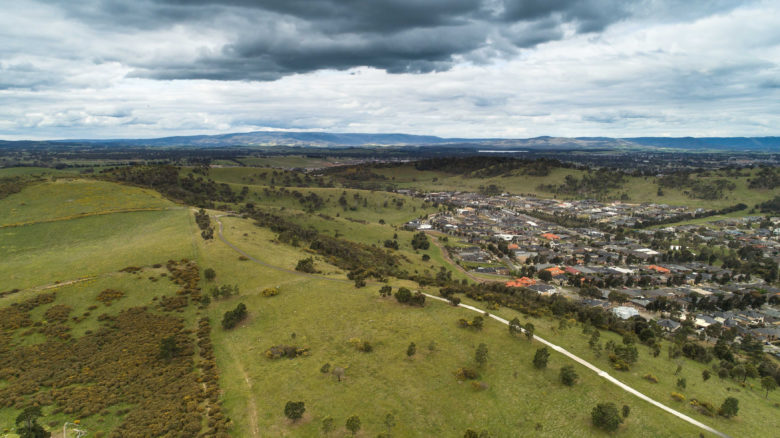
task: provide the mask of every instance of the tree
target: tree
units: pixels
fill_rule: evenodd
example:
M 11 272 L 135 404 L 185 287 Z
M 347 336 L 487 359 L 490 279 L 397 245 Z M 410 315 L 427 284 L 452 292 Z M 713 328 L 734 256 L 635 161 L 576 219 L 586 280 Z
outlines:
M 391 295 L 392 291 L 392 287 L 388 285 L 385 285 L 379 290 L 380 296 L 384 297 L 388 297 Z
M 573 386 L 576 382 L 578 380 L 578 376 L 572 365 L 568 365 L 560 368 L 560 380 L 564 385 L 569 386 Z
M 388 413 L 385 417 L 384 422 L 385 426 L 386 426 L 388 431 L 388 435 L 389 435 L 391 431 L 396 425 L 396 421 L 394 416 L 392 413 Z
M 395 294 L 395 297 L 398 302 L 404 304 L 410 302 L 412 295 L 411 291 L 407 288 L 405 287 L 400 287 Z
M 170 336 L 163 339 L 160 344 L 160 351 L 158 357 L 167 361 L 169 361 L 179 353 L 180 349 L 177 345 L 176 341 L 175 336 Z
M 210 268 L 206 268 L 204 271 L 204 276 L 207 281 L 212 281 L 215 279 L 216 275 L 214 269 Z
M 708 370 L 706 369 L 702 371 L 702 377 L 703 381 L 707 381 L 711 376 L 711 372 Z
M 321 429 L 324 434 L 327 435 L 333 431 L 335 430 L 335 423 L 333 418 L 331 417 L 327 417 L 322 420 L 322 422 Z
M 331 366 L 330 363 L 326 363 L 320 368 L 320 372 L 324 374 L 326 374 L 331 371 L 330 370 Z
M 592 423 L 597 427 L 609 432 L 617 430 L 619 426 L 623 421 L 614 403 L 609 402 L 607 403 L 600 403 L 593 409 L 591 415 Z
M 232 329 L 247 316 L 246 305 L 240 302 L 235 309 L 227 312 L 223 315 L 222 325 L 224 329 Z
M 425 250 L 429 249 L 430 243 L 427 237 L 424 232 L 419 232 L 414 235 L 411 244 L 414 250 L 420 249 Z
M 522 332 L 522 327 L 520 322 L 518 318 L 516 317 L 510 321 L 509 324 L 509 333 L 514 336 L 515 335 Z
M 488 356 L 488 349 L 485 343 L 480 343 L 475 352 L 475 359 L 479 366 L 484 366 L 487 360 Z
M 622 416 L 623 418 L 627 418 L 629 416 L 630 412 L 630 407 L 627 405 L 623 405 L 622 410 Z
M 347 419 L 346 424 L 345 424 L 347 429 L 351 432 L 353 436 L 361 429 L 361 422 L 358 416 L 357 415 L 353 415 Z
M 552 280 L 552 276 L 551 272 L 546 270 L 541 270 L 537 275 L 539 279 L 543 281 L 548 282 Z
M 686 389 L 687 383 L 686 378 L 679 378 L 677 381 L 676 386 L 680 389 Z
M 549 356 L 550 355 L 547 347 L 542 347 L 537 350 L 533 359 L 533 364 L 537 369 L 541 369 L 546 368 Z
M 529 341 L 533 340 L 534 330 L 534 326 L 532 323 L 528 322 L 529 323 L 526 323 L 524 328 L 525 330 L 525 334 Z
M 51 434 L 36 422 L 42 416 L 42 412 L 40 406 L 31 406 L 24 409 L 16 418 L 15 422 L 17 434 L 22 438 L 49 438 Z
M 309 273 L 316 273 L 316 270 L 314 266 L 314 261 L 312 257 L 299 260 L 296 266 L 295 270 L 300 272 Z
M 301 418 L 305 411 L 304 401 L 296 402 L 288 401 L 285 406 L 284 412 L 287 418 L 291 419 L 294 422 Z
M 761 383 L 762 388 L 766 389 L 766 393 L 765 398 L 768 398 L 768 392 L 776 389 L 778 385 L 774 377 L 770 376 L 765 376 L 767 377 L 762 378 Z
M 595 348 L 594 347 L 599 341 L 600 337 L 600 333 L 598 330 L 594 330 L 592 333 L 590 338 L 588 342 L 590 347 L 591 348 Z
M 732 369 L 730 373 L 733 379 L 740 379 L 744 380 L 746 375 L 746 371 L 743 365 L 738 365 L 733 368 Z
M 730 418 L 737 415 L 739 408 L 739 403 L 737 398 L 731 397 L 727 397 L 724 401 L 720 409 L 720 414 L 727 418 Z
M 407 356 L 411 358 L 413 356 L 416 354 L 416 346 L 414 342 L 413 342 L 409 344 L 409 345 L 406 352 Z

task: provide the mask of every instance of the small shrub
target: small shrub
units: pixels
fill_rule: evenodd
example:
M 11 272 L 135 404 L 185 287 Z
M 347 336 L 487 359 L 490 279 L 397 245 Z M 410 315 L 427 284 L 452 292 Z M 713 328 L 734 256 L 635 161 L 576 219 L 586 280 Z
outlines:
M 672 399 L 679 402 L 685 401 L 685 399 L 686 399 L 684 395 L 676 392 L 673 392 L 670 394 Z
M 273 360 L 279 359 L 285 357 L 291 359 L 293 359 L 299 356 L 309 356 L 309 348 L 306 347 L 302 348 L 298 348 L 297 346 L 283 345 L 277 345 L 271 347 L 267 350 L 265 352 L 266 357 Z
M 267 288 L 262 291 L 262 296 L 265 297 L 272 297 L 278 295 L 279 295 L 280 292 L 278 288 L 273 287 L 271 288 Z
M 474 380 L 479 378 L 479 375 L 476 370 L 467 367 L 463 367 L 456 370 L 454 374 L 457 380 Z
M 643 376 L 644 379 L 649 381 L 652 383 L 657 384 L 658 382 L 658 378 L 652 374 L 645 374 L 647 375 Z

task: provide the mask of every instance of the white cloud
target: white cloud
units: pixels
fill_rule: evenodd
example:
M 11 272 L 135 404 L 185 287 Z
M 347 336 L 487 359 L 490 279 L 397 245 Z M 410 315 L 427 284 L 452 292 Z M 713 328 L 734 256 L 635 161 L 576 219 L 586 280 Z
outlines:
M 131 77 L 140 65 L 185 65 L 206 53 L 217 54 L 234 36 L 235 29 L 216 26 L 201 28 L 181 25 L 143 30 L 107 30 L 85 24 L 67 16 L 54 6 L 13 4 L 0 17 L 0 39 L 11 42 L 0 47 L 0 138 L 117 138 L 219 133 L 265 129 L 291 129 L 366 132 L 400 132 L 458 137 L 599 136 L 752 136 L 777 135 L 780 124 L 780 29 L 776 24 L 780 4 L 766 2 L 668 23 L 643 17 L 619 21 L 600 33 L 574 34 L 519 51 L 510 57 L 480 52 L 458 57 L 450 70 L 419 74 L 392 74 L 374 68 L 360 67 L 344 71 L 323 70 L 286 76 L 273 82 L 189 80 L 162 80 Z

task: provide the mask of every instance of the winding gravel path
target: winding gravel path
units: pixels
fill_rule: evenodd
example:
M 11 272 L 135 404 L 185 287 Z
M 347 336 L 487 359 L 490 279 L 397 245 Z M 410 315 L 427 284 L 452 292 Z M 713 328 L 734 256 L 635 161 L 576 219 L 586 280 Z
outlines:
M 535 335 L 532 337 L 541 343 L 562 354 L 595 372 L 599 376 L 616 385 L 622 389 L 651 404 L 661 409 L 708 432 L 724 438 L 730 438 L 729 436 L 706 425 L 653 399 L 629 386 L 610 375 L 605 371 L 577 356 L 563 348 Z M 486 311 L 470 305 L 460 304 L 457 306 L 482 314 Z M 508 326 L 510 322 L 505 319 L 489 313 L 490 318 Z M 450 302 L 444 298 L 428 294 L 423 294 L 427 297 L 436 300 L 445 302 L 449 304 Z M 520 329 L 524 332 L 526 330 Z

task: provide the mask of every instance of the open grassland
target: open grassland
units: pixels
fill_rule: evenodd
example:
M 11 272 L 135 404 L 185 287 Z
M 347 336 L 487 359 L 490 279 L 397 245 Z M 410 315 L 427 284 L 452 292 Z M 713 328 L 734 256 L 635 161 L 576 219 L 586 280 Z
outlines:
M 331 157 L 317 158 L 300 155 L 286 155 L 284 156 L 256 157 L 249 157 L 239 158 L 238 161 L 247 166 L 269 167 L 278 168 L 317 168 L 333 166 L 338 164 L 341 160 Z
M 189 230 L 191 219 L 188 210 L 177 210 L 120 213 L 8 228 L 0 228 L 0 251 L 3 255 L 3 261 L 0 265 L 0 291 L 28 288 L 117 270 L 130 265 L 146 265 L 165 262 L 169 259 L 178 259 L 193 256 L 192 235 Z
M 54 182 L 49 182 L 31 185 L 20 192 L 0 200 L 0 226 L 5 226 L 52 220 L 66 219 L 76 216 L 90 215 L 122 210 L 145 209 L 162 209 L 175 206 L 154 191 L 112 183 L 92 180 L 74 179 L 59 179 Z
M 46 176 L 71 175 L 75 173 L 71 170 L 62 170 L 40 167 L 10 167 L 6 168 L 0 168 L 0 178 L 24 176 Z
M 343 423 L 351 414 L 360 416 L 366 437 L 384 431 L 383 418 L 393 412 L 399 425 L 392 432 L 397 436 L 458 436 L 469 427 L 488 430 L 495 436 L 539 435 L 544 436 L 603 436 L 590 425 L 589 411 L 597 402 L 610 401 L 631 406 L 633 412 L 617 436 L 698 436 L 697 429 L 638 400 L 578 367 L 582 382 L 570 389 L 557 382 L 557 370 L 570 362 L 554 354 L 546 371 L 536 371 L 530 361 L 538 345 L 509 335 L 505 327 L 490 321 L 480 333 L 457 328 L 456 319 L 474 314 L 434 301 L 422 309 L 401 306 L 392 299 L 379 298 L 376 283 L 358 290 L 348 283 L 288 274 L 250 262 L 236 262 L 237 253 L 220 242 L 200 242 L 202 266 L 211 266 L 218 272 L 216 282 L 242 284 L 241 296 L 213 302 L 208 311 L 214 320 L 243 301 L 251 312 L 248 320 L 233 331 L 214 330 L 214 336 L 226 408 L 236 423 L 233 436 L 319 436 L 320 421 L 327 416 L 333 417 L 339 427 L 337 437 L 345 434 Z M 490 350 L 488 365 L 480 370 L 481 378 L 489 389 L 476 392 L 468 382 L 459 383 L 452 373 L 461 366 L 476 367 L 473 350 L 484 341 Z M 311 355 L 292 359 L 269 360 L 263 353 L 266 349 L 279 344 L 310 348 Z M 282 415 L 285 402 L 304 400 L 308 413 L 294 425 Z M 346 378 L 342 383 L 318 370 L 325 363 L 346 368 Z M 359 353 L 348 343 L 353 337 L 369 341 L 375 347 L 372 353 Z M 267 287 L 278 287 L 282 292 L 273 298 L 263 297 L 260 292 Z M 404 352 L 411 341 L 418 345 L 415 357 L 409 360 Z M 270 244 L 266 252 L 270 258 L 279 251 Z M 434 341 L 433 352 L 427 348 Z
M 261 436 L 318 436 L 322 419 L 331 415 L 339 426 L 339 435 L 344 435 L 343 423 L 350 414 L 360 416 L 366 437 L 384 431 L 383 418 L 388 412 L 396 415 L 398 426 L 392 431 L 398 436 L 459 436 L 466 428 L 487 429 L 495 436 L 537 435 L 542 436 L 603 436 L 590 426 L 589 411 L 596 403 L 606 401 L 632 405 L 632 414 L 619 436 L 697 436 L 694 428 L 635 399 L 578 368 L 583 381 L 572 389 L 557 383 L 557 368 L 569 362 L 553 357 L 546 371 L 536 371 L 530 362 L 537 345 L 510 337 L 504 327 L 489 323 L 482 332 L 474 333 L 456 328 L 455 320 L 466 312 L 435 302 L 422 309 L 402 307 L 390 299 L 379 299 L 375 287 L 357 291 L 346 285 L 307 278 L 267 283 L 281 287 L 282 294 L 273 298 L 245 294 L 239 299 L 250 307 L 250 320 L 232 332 L 215 331 L 218 362 L 222 370 L 225 407 L 237 422 L 233 436 L 253 436 L 253 426 Z M 489 389 L 476 392 L 468 382 L 459 383 L 452 374 L 458 367 L 474 366 L 474 349 L 481 342 L 487 343 L 491 358 L 480 372 Z M 281 344 L 310 348 L 311 356 L 272 361 L 264 356 L 264 349 Z M 308 413 L 299 424 L 292 424 L 282 416 L 285 402 L 304 400 Z M 318 371 L 324 363 L 346 368 L 346 378 L 342 383 Z M 351 338 L 369 340 L 375 348 L 371 353 L 359 353 L 348 343 Z M 235 306 L 236 299 L 218 303 L 210 310 L 213 318 Z M 412 360 L 404 354 L 410 342 L 418 344 L 418 352 Z M 272 273 L 257 267 L 253 274 L 262 278 Z M 433 352 L 427 347 L 432 341 L 436 343 Z
M 493 184 L 508 192 L 516 194 L 532 194 L 542 197 L 553 197 L 554 193 L 544 190 L 540 190 L 536 187 L 542 184 L 562 184 L 567 175 L 572 175 L 579 178 L 585 172 L 574 169 L 552 168 L 547 176 L 536 176 L 522 175 L 516 170 L 500 176 L 485 178 L 472 178 L 446 172 L 429 170 L 422 171 L 415 169 L 413 165 L 405 165 L 397 167 L 372 169 L 373 172 L 386 177 L 388 181 L 396 184 L 401 188 L 407 188 L 425 191 L 479 191 L 480 186 L 488 186 Z
M 476 178 L 439 171 L 427 170 L 423 171 L 415 169 L 412 164 L 396 167 L 371 169 L 373 173 L 380 175 L 387 179 L 377 179 L 377 182 L 386 181 L 402 188 L 415 189 L 428 192 L 435 191 L 478 191 L 480 187 L 486 187 L 492 184 L 507 192 L 515 194 L 529 194 L 544 198 L 574 199 L 572 195 L 558 194 L 548 188 L 540 188 L 540 185 L 562 185 L 567 175 L 580 179 L 588 172 L 582 170 L 561 168 L 551 168 L 549 174 L 544 176 L 523 175 L 521 170 L 514 170 L 498 176 L 483 178 Z M 691 180 L 706 183 L 721 179 L 727 179 L 735 184 L 735 189 L 725 191 L 723 198 L 712 200 L 694 198 L 684 193 L 690 188 L 662 188 L 663 194 L 658 196 L 659 183 L 656 177 L 635 177 L 627 176 L 625 182 L 618 188 L 609 190 L 606 199 L 620 200 L 623 194 L 628 196 L 628 202 L 645 203 L 660 203 L 717 209 L 743 203 L 752 208 L 756 204 L 770 199 L 778 194 L 778 190 L 758 189 L 748 189 L 748 180 L 756 176 L 758 169 L 744 169 L 741 176 L 729 176 L 717 171 L 704 174 L 693 174 Z
M 664 404 L 733 437 L 764 437 L 775 436 L 780 427 L 780 394 L 775 390 L 767 399 L 758 379 L 747 379 L 745 387 L 733 379 L 720 379 L 711 367 L 718 359 L 707 365 L 682 357 L 670 359 L 667 352 L 670 341 L 661 341 L 661 354 L 654 359 L 648 346 L 638 345 L 639 361 L 626 372 L 612 370 L 606 351 L 599 356 L 588 346 L 589 335 L 583 334 L 581 325 L 562 330 L 558 329 L 559 320 L 555 318 L 531 317 L 507 308 L 489 311 L 508 320 L 516 317 L 524 324 L 530 321 L 535 327 L 535 333 L 541 337 L 560 346 L 603 369 L 630 386 Z M 689 403 L 691 399 L 712 403 L 717 409 L 728 396 L 739 399 L 739 414 L 736 418 L 710 417 L 698 413 Z M 601 342 L 613 341 L 618 345 L 622 344 L 622 338 L 615 333 L 601 330 Z M 463 302 L 482 308 L 488 308 L 486 303 L 464 298 Z M 674 401 L 669 394 L 673 392 L 681 393 L 688 399 L 682 402 Z M 678 378 L 685 378 L 687 382 L 686 390 L 676 388 Z M 713 373 L 709 380 L 703 382 L 702 373 L 707 368 Z M 643 377 L 651 373 L 658 378 L 658 383 L 652 383 Z M 678 365 L 682 366 L 681 371 L 675 376 Z

